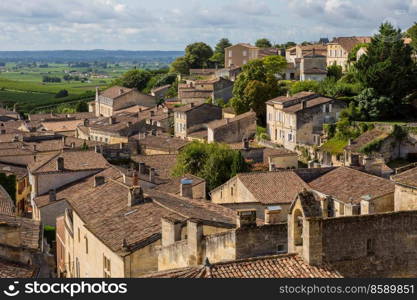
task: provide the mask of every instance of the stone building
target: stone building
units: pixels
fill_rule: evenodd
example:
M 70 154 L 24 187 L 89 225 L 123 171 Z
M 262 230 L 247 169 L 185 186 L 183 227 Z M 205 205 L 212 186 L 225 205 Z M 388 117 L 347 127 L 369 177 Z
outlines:
M 193 226 L 186 229 L 178 228 L 177 234 L 192 240 L 199 238 L 202 229 L 203 235 L 230 230 L 235 227 L 234 213 L 223 207 L 205 201 L 186 198 L 187 192 L 179 196 L 154 190 L 145 190 L 134 180 L 130 184 L 123 175 L 114 168 L 110 168 L 98 174 L 86 178 L 73 185 L 61 190 L 57 195 L 66 198 L 70 206 L 65 212 L 63 221 L 57 224 L 64 224 L 63 253 L 58 259 L 65 259 L 63 264 L 58 260 L 58 264 L 66 268 L 60 272 L 69 278 L 115 278 L 138 277 L 147 272 L 158 271 L 158 250 L 161 244 L 161 236 L 164 229 L 161 225 L 161 219 L 166 218 L 178 222 L 193 222 L 204 225 L 201 227 Z M 56 229 L 61 232 L 62 228 Z
M 96 97 L 94 106 L 95 114 L 98 117 L 102 116 L 105 117 L 111 117 L 116 111 L 133 106 L 138 105 L 148 107 L 152 107 L 156 105 L 155 97 L 141 93 L 136 89 L 132 89 L 119 86 L 114 86 L 102 92 L 101 93 L 97 87 L 96 90 Z
M 158 136 L 150 135 L 145 135 L 140 134 L 132 137 L 130 140 L 134 140 L 137 144 L 139 149 L 138 153 L 145 155 L 150 155 L 173 154 L 178 154 L 181 149 L 186 146 L 189 142 L 185 140 L 178 138 L 173 137 L 166 135 L 156 135 Z
M 231 67 L 242 67 L 250 61 L 254 59 L 257 59 L 273 55 L 279 55 L 280 53 L 279 49 L 275 48 L 259 48 L 255 46 L 248 44 L 244 43 L 240 43 L 235 45 L 225 48 L 225 64 L 224 64 L 226 68 Z
M 255 209 L 257 217 L 267 223 L 268 218 L 285 222 L 287 217 L 287 213 L 292 201 L 296 196 L 300 192 L 305 188 L 309 188 L 307 183 L 302 179 L 293 171 L 278 171 L 276 172 L 256 172 L 239 174 L 220 186 L 210 192 L 211 200 L 213 203 L 220 204 L 233 210 L 248 209 Z
M 323 80 L 327 73 L 327 63 L 326 59 L 327 51 L 327 46 L 322 44 L 314 44 L 312 45 L 299 45 L 290 48 L 286 50 L 286 59 L 288 63 L 287 69 L 285 70 L 285 74 L 284 79 L 291 80 L 299 80 L 303 81 L 308 80 L 316 80 L 318 81 Z
M 152 89 L 151 92 L 151 94 L 157 101 L 161 99 L 164 99 L 169 90 L 169 88 L 172 86 L 170 85 L 166 85 L 158 87 Z
M 263 163 L 268 166 L 269 170 L 286 169 L 294 169 L 298 168 L 298 153 L 288 150 L 284 148 L 265 148 L 263 152 Z
M 412 168 L 404 171 L 391 177 L 392 180 L 395 184 L 395 192 L 394 211 L 404 211 L 417 210 L 417 169 L 414 164 Z
M 333 123 L 337 121 L 340 113 L 346 106 L 345 102 L 321 96 L 312 92 L 301 92 L 291 96 L 284 96 L 273 99 L 266 102 L 267 108 L 267 130 L 272 142 L 281 145 L 290 150 L 295 150 L 297 146 L 308 146 L 319 145 L 323 129 L 323 124 Z
M 349 54 L 353 48 L 357 45 L 361 43 L 371 43 L 371 37 L 339 37 L 330 42 L 327 46 L 327 65 L 330 66 L 335 64 L 341 66 L 345 72 L 348 65 L 348 60 Z
M 56 217 L 64 212 L 67 205 L 66 201 L 57 197 L 56 190 L 64 186 L 72 183 L 83 178 L 99 172 L 108 167 L 108 163 L 101 154 L 91 151 L 63 151 L 48 155 L 36 160 L 28 166 L 29 176 L 29 181 L 31 185 L 31 193 L 32 215 L 33 219 L 41 221 L 44 225 L 55 226 Z
M 184 139 L 188 138 L 192 134 L 198 132 L 203 131 L 203 136 L 205 132 L 206 139 L 207 137 L 207 123 L 216 120 L 220 120 L 222 117 L 222 108 L 214 105 L 205 103 L 198 105 L 192 103 L 187 105 L 179 107 L 174 110 L 174 128 L 175 136 Z
M 178 89 L 178 97 L 182 104 L 188 104 L 192 103 L 199 104 L 204 103 L 210 100 L 214 103 L 216 100 L 221 99 L 225 102 L 232 98 L 233 85 L 233 81 L 220 77 L 212 79 L 204 80 L 186 80 L 187 83 L 179 84 Z
M 245 139 L 250 139 L 254 137 L 256 133 L 257 125 L 257 120 L 256 113 L 252 111 L 242 114 L 230 119 L 224 119 L 213 121 L 207 124 L 208 130 L 207 137 L 208 135 L 207 141 L 210 143 L 214 142 L 223 143 L 234 143 L 239 142 Z
M 316 81 L 320 81 L 324 80 L 327 76 L 327 65 L 326 56 L 317 54 L 313 51 L 311 55 L 306 55 L 301 59 L 300 68 L 300 80 L 303 81 L 313 80 Z

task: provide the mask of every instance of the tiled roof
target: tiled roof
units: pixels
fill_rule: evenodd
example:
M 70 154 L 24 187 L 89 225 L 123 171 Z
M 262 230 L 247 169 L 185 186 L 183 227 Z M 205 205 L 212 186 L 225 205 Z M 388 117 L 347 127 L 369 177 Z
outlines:
M 264 160 L 263 158 L 264 163 L 268 163 L 268 158 L 271 157 L 283 157 L 294 156 L 298 156 L 298 154 L 297 153 L 287 149 L 283 148 L 265 148 L 263 152 L 263 154 Z
M 43 122 L 42 125 L 45 129 L 51 131 L 56 132 L 75 131 L 77 127 L 78 126 L 83 124 L 83 120 L 69 120 L 71 121 L 67 121 L 47 122 Z
M 68 120 L 72 119 L 79 120 L 90 119 L 95 118 L 95 114 L 92 112 L 77 112 L 79 113 L 61 114 L 50 113 L 44 114 L 29 114 L 28 117 L 31 122 L 36 122 L 52 120 L 63 120 L 67 119 Z
M 344 150 L 355 152 L 353 153 L 357 153 L 361 150 L 360 149 L 373 141 L 387 138 L 391 133 L 390 130 L 389 130 L 382 128 L 374 128 L 374 129 L 367 131 L 351 142 L 351 145 L 346 146 Z
M 28 174 L 27 169 L 27 168 L 21 166 L 17 166 L 12 164 L 1 163 L 0 161 L 0 173 L 8 174 L 8 175 L 12 174 L 14 175 L 18 178 L 22 178 L 26 176 Z
M 229 119 L 227 119 L 215 120 L 207 124 L 208 127 L 212 129 L 219 128 L 227 125 L 247 118 L 248 119 L 253 118 L 255 122 L 256 118 L 256 113 L 252 111 L 251 111 L 244 113 L 236 116 L 236 117 Z
M 57 172 L 57 162 L 58 158 L 64 158 L 64 171 L 69 172 L 78 171 L 97 170 L 106 168 L 109 164 L 101 154 L 93 151 L 69 151 L 65 150 L 60 152 L 42 156 L 37 161 L 33 163 L 28 166 L 30 172 L 34 174 L 36 173 L 40 173 Z
M 144 138 L 142 138 L 138 139 L 140 145 L 146 148 L 151 149 L 156 149 L 170 151 L 177 151 L 179 150 L 189 143 L 189 141 L 178 138 L 166 136 L 157 136 L 149 135 Z
M 8 215 L 13 216 L 15 213 L 15 206 L 13 201 L 10 196 L 4 188 L 4 187 L 0 185 L 0 214 Z
M 317 94 L 313 92 L 309 92 L 303 91 L 305 92 L 300 92 L 291 96 L 281 96 L 267 101 L 267 104 L 284 103 L 290 101 L 298 100 L 312 97 L 316 95 Z
M 305 188 L 310 188 L 297 174 L 292 171 L 278 171 L 276 172 L 242 173 L 237 175 L 238 178 L 242 183 L 255 198 L 258 201 L 264 204 L 285 203 L 291 203 L 300 192 Z
M 350 52 L 357 44 L 362 43 L 370 43 L 371 41 L 371 37 L 340 37 L 336 38 L 330 43 L 335 44 L 333 43 L 339 44 L 342 48 L 348 52 Z
M 141 121 L 138 117 L 138 113 L 120 112 L 111 117 L 113 121 L 110 125 L 110 117 L 102 118 L 98 119 L 97 121 L 91 122 L 89 128 L 94 130 L 106 132 L 111 132 L 122 133 L 129 125 L 129 121 L 133 125 Z
M 394 183 L 389 180 L 346 167 L 339 167 L 327 173 L 310 183 L 310 187 L 324 194 L 329 195 L 345 203 L 359 204 L 363 197 L 368 195 L 373 199 L 392 193 L 394 193 Z
M 340 100 L 335 100 L 331 98 L 323 97 L 319 97 L 309 100 L 307 100 L 306 103 L 305 109 L 311 108 L 316 106 L 334 101 L 338 101 Z M 295 113 L 303 110 L 303 104 L 301 103 L 287 107 L 284 108 L 283 111 L 289 113 Z
M 211 105 L 212 104 L 203 103 L 201 104 L 192 105 L 190 104 L 185 105 L 175 108 L 174 107 L 174 111 L 179 112 L 186 112 L 199 108 L 203 106 Z
M 340 278 L 343 276 L 332 267 L 326 264 L 318 267 L 309 265 L 299 256 L 295 254 L 258 257 L 239 260 L 217 263 L 206 266 L 191 267 L 182 269 L 170 270 L 144 275 L 145 278 Z
M 156 175 L 162 178 L 171 178 L 172 169 L 173 169 L 176 163 L 177 155 L 175 154 L 170 154 L 166 155 L 139 155 L 130 157 L 132 160 L 138 163 L 145 163 L 145 165 L 155 169 Z
M 417 187 L 417 168 L 413 168 L 411 169 L 406 171 L 392 177 L 392 180 L 396 183 L 405 185 L 413 187 Z
M 20 239 L 21 244 L 20 247 L 33 250 L 39 250 L 41 245 L 40 244 L 42 231 L 41 233 L 41 222 L 30 219 L 21 217 L 17 217 L 4 214 L 0 214 L 0 224 L 4 224 L 10 226 L 15 226 L 19 229 Z
M 109 88 L 102 92 L 100 92 L 100 95 L 105 97 L 107 98 L 114 99 L 122 95 L 127 94 L 133 91 L 134 90 L 129 88 L 118 86 L 114 86 L 110 88 Z
M 5 260 L 0 258 L 0 278 L 30 278 L 35 277 L 36 273 L 37 273 L 37 269 L 32 266 L 25 265 L 12 262 Z
M 192 186 L 194 187 L 204 183 L 206 181 L 205 180 L 199 177 L 189 174 L 187 174 L 181 177 L 177 177 L 169 180 L 168 182 L 158 185 L 153 189 L 176 195 L 180 194 L 180 188 L 181 180 L 183 179 L 187 179 L 192 180 Z

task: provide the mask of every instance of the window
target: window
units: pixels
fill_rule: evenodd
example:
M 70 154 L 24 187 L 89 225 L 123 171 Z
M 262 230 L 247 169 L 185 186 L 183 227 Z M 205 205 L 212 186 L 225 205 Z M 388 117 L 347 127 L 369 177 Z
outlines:
M 247 64 L 247 60 L 245 58 L 243 61 L 243 65 Z
M 85 235 L 84 240 L 85 238 L 85 249 L 87 255 L 88 253 L 88 239 Z
M 288 140 L 290 143 L 293 139 L 292 133 L 289 133 L 288 136 Z
M 108 259 L 104 254 L 103 256 L 103 277 L 106 278 L 111 278 L 111 263 L 110 259 Z

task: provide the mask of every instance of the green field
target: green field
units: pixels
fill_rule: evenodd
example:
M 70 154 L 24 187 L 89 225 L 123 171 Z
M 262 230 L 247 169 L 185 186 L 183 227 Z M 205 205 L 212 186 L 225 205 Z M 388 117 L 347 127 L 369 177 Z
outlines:
M 79 99 L 91 99 L 91 92 L 94 92 L 96 87 L 104 88 L 108 86 L 114 79 L 119 77 L 128 70 L 131 69 L 131 65 L 108 65 L 107 68 L 83 67 L 77 68 L 71 67 L 66 64 L 48 64 L 48 67 L 40 68 L 39 66 L 17 65 L 13 63 L 8 63 L 4 68 L 0 69 L 0 103 L 9 108 L 16 104 L 19 111 L 26 113 L 30 112 L 37 108 L 41 109 L 46 106 L 50 106 Z M 57 83 L 43 82 L 43 76 L 56 77 L 61 78 L 61 82 Z M 55 98 L 55 94 L 62 90 L 67 90 L 70 96 L 63 98 Z M 63 78 L 66 73 L 84 80 L 73 80 L 65 81 Z M 106 78 L 94 78 L 98 76 L 102 76 Z

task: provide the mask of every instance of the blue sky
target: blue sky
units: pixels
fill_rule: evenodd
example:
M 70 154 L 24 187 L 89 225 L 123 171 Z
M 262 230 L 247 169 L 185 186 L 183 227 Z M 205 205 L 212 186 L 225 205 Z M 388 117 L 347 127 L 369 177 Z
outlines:
M 317 40 L 321 37 L 329 37 L 373 34 L 381 22 L 388 21 L 403 29 L 410 27 L 417 19 L 417 0 L 234 0 L 72 0 L 0 0 L 0 50 L 47 50 L 70 49 L 116 49 L 139 50 L 183 50 L 187 44 L 198 41 L 203 41 L 213 45 L 222 37 L 227 37 L 233 42 L 254 42 L 257 38 L 265 37 L 277 43 L 289 41 L 301 42 Z

